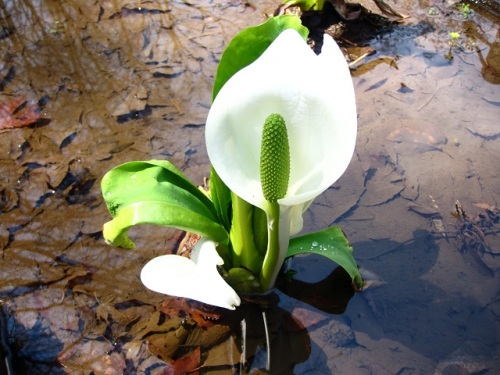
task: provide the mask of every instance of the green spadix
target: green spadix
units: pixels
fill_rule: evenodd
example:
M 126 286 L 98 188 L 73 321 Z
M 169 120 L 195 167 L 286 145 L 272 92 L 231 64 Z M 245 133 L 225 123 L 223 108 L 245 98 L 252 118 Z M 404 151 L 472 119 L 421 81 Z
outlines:
M 278 114 L 271 114 L 266 119 L 263 128 L 260 159 L 260 173 L 262 190 L 265 199 L 270 202 L 275 202 L 285 196 L 287 192 L 290 175 L 290 150 L 286 125 L 282 116 Z

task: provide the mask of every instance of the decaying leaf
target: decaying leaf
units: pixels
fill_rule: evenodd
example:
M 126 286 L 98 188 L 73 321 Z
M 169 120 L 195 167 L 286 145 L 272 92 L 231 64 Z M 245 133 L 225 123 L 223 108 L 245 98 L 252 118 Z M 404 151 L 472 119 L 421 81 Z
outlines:
M 416 123 L 411 121 L 407 121 L 404 126 L 393 130 L 387 137 L 388 140 L 393 142 L 400 143 L 404 142 L 425 144 L 435 146 L 442 145 L 447 143 L 447 139 L 445 135 L 439 127 L 430 123 Z
M 167 365 L 161 373 L 161 375 L 179 375 L 190 374 L 195 375 L 199 373 L 197 370 L 200 366 L 201 356 L 200 348 L 197 347 L 180 358 Z
M 187 337 L 184 346 L 196 346 L 200 347 L 204 349 L 213 347 L 222 341 L 222 339 L 226 338 L 233 333 L 232 328 L 228 325 L 214 325 L 208 329 L 201 327 L 195 327 L 190 333 Z
M 494 249 L 491 248 L 486 238 L 487 235 L 498 235 L 498 224 L 500 221 L 500 210 L 485 203 L 479 204 L 475 203 L 474 205 L 485 210 L 478 214 L 468 214 L 464 209 L 458 200 L 456 200 L 455 207 L 455 212 L 449 213 L 456 219 L 455 226 L 455 240 L 457 248 L 469 264 L 473 265 L 483 274 L 489 277 L 495 277 L 494 268 L 488 264 L 483 256 L 487 253 L 494 254 Z M 487 207 L 494 208 L 491 210 Z
M 383 0 L 374 0 L 374 1 L 376 5 L 384 15 L 391 17 L 401 18 L 402 19 L 410 17 L 401 13 L 393 8 Z
M 345 0 L 346 7 L 354 7 L 358 6 L 362 8 L 363 13 L 371 16 L 378 17 L 382 20 L 387 21 L 400 21 L 408 17 L 408 15 L 403 14 L 396 10 L 389 4 L 383 0 Z M 339 2 L 339 0 L 329 0 L 332 4 L 335 2 Z
M 168 332 L 155 333 L 147 338 L 147 343 L 149 352 L 164 361 L 169 362 L 174 358 L 179 348 L 184 342 L 186 338 L 190 331 L 179 322 L 177 322 L 177 328 Z
M 413 203 L 408 206 L 408 210 L 413 212 L 421 216 L 426 217 L 440 217 L 440 214 L 437 208 L 428 206 L 421 205 L 416 203 Z
M 473 202 L 475 203 L 471 203 L 475 206 L 482 209 L 492 211 L 499 210 L 496 207 L 485 202 Z
M 40 110 L 37 104 L 28 104 L 27 101 L 21 98 L 16 98 L 0 104 L 0 129 L 9 129 L 22 127 L 30 125 L 40 120 L 41 116 Z
M 220 318 L 220 314 L 215 311 L 216 308 L 193 301 L 188 302 L 185 298 L 170 297 L 166 299 L 160 306 L 162 312 L 171 317 L 191 318 L 200 327 L 210 327 L 214 325 L 216 321 Z M 213 311 L 207 311 L 208 307 L 213 309 Z

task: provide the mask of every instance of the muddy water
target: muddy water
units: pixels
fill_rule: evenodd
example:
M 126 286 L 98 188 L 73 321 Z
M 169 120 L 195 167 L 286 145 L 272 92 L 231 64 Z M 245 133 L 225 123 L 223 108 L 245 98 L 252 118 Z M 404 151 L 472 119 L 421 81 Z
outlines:
M 40 105 L 42 120 L 30 126 L 1 131 L 0 292 L 3 300 L 1 351 L 18 371 L 42 373 L 126 373 L 160 373 L 169 360 L 186 354 L 175 351 L 181 337 L 193 347 L 200 346 L 201 332 L 189 329 L 179 316 L 166 320 L 157 310 L 164 297 L 146 291 L 137 277 L 145 261 L 174 247 L 175 231 L 146 227 L 131 232 L 138 248 L 126 252 L 104 245 L 100 229 L 108 217 L 99 188 L 100 177 L 109 169 L 125 161 L 167 157 L 198 183 L 209 173 L 202 128 L 210 105 L 212 79 L 223 47 L 238 30 L 261 22 L 276 2 L 201 1 L 141 2 L 113 1 L 0 1 L 0 104 L 18 98 Z M 307 232 L 340 223 L 352 242 L 359 265 L 374 274 L 372 286 L 352 298 L 344 315 L 331 315 L 277 292 L 282 302 L 269 311 L 268 322 L 273 331 L 272 368 L 276 373 L 365 373 L 384 374 L 500 372 L 500 330 L 498 210 L 499 112 L 500 98 L 498 18 L 480 8 L 466 20 L 453 8 L 424 1 L 399 3 L 400 10 L 413 16 L 401 25 L 379 34 L 368 42 L 378 51 L 353 70 L 359 116 L 358 145 L 348 172 L 311 207 L 305 218 Z M 229 373 L 238 361 L 238 337 L 224 330 L 203 341 L 204 362 L 188 356 L 195 364 Z M 310 281 L 328 275 L 334 267 L 311 257 L 294 261 L 300 279 Z M 265 367 L 266 355 L 262 342 L 254 338 L 257 355 L 252 368 Z M 248 314 L 247 323 L 261 326 L 261 317 Z M 451 41 L 451 31 L 460 33 L 460 39 Z M 457 215 L 457 199 L 466 215 Z M 278 353 L 292 353 L 291 359 Z

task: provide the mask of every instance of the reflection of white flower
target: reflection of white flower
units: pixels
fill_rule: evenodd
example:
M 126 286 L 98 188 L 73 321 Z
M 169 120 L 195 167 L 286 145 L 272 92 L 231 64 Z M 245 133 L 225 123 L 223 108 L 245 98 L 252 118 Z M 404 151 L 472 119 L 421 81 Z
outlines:
M 286 122 L 290 151 L 290 177 L 286 195 L 278 201 L 280 208 L 280 266 L 284 259 L 289 236 L 299 232 L 303 227 L 302 216 L 315 197 L 322 193 L 340 177 L 348 166 L 354 150 L 357 128 L 355 100 L 352 82 L 348 67 L 342 52 L 330 36 L 325 35 L 321 55 L 316 55 L 294 29 L 284 30 L 261 56 L 253 63 L 235 74 L 220 90 L 210 110 L 206 125 L 206 143 L 210 161 L 221 178 L 233 192 L 248 202 L 267 211 L 268 206 L 262 192 L 260 174 L 260 156 L 263 124 L 269 115 L 275 113 L 280 114 Z
M 192 248 L 191 258 L 175 255 L 165 255 L 154 258 L 145 265 L 141 272 L 141 280 L 145 286 L 153 291 L 174 296 L 189 298 L 212 305 L 234 310 L 241 302 L 236 292 L 226 283 L 217 270 L 217 266 L 223 264 L 223 260 L 216 251 L 216 244 L 212 241 L 203 238 Z

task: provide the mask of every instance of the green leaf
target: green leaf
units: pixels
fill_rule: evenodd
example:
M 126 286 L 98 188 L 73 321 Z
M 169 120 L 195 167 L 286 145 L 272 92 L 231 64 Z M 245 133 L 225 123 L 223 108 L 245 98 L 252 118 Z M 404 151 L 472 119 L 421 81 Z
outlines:
M 216 211 L 211 200 L 168 161 L 151 160 L 146 162 L 140 161 L 125 163 L 109 171 L 103 178 L 101 185 L 104 198 L 109 211 L 115 219 L 105 224 L 104 231 L 105 240 L 117 246 L 128 248 L 133 247 L 133 242 L 127 237 L 127 231 L 131 226 L 139 224 L 151 224 L 169 226 L 199 234 L 217 242 L 228 243 L 228 233 L 218 221 Z
M 229 231 L 230 227 L 230 218 L 231 196 L 231 192 L 224 182 L 222 181 L 213 167 L 211 167 L 210 177 L 209 182 L 209 193 L 211 198 L 220 223 Z
M 227 232 L 221 225 L 214 221 L 189 209 L 176 204 L 164 201 L 140 201 L 123 207 L 118 213 L 114 219 L 104 224 L 103 229 L 104 240 L 108 243 L 120 247 L 128 249 L 133 248 L 134 244 L 128 236 L 127 232 L 132 226 L 142 224 L 151 224 L 172 227 L 197 234 L 219 243 L 228 244 L 228 236 Z
M 228 271 L 226 281 L 231 287 L 239 293 L 257 293 L 261 291 L 259 282 L 253 273 L 246 269 L 242 268 L 233 268 Z
M 291 15 L 280 15 L 282 16 L 272 17 L 262 24 L 244 29 L 234 37 L 224 51 L 218 66 L 216 77 L 213 90 L 213 100 L 215 98 L 222 87 L 235 73 L 254 62 L 268 47 L 284 29 L 292 28 L 299 32 L 306 41 L 309 32 L 307 28 L 301 25 L 301 21 L 297 16 Z
M 363 280 L 360 274 L 355 260 L 352 255 L 353 250 L 348 240 L 340 227 L 334 226 L 321 231 L 293 238 L 290 241 L 287 257 L 294 256 L 300 254 L 310 254 L 312 253 L 324 256 L 333 261 L 345 269 L 352 279 L 357 288 L 361 289 L 363 284 Z
M 215 219 L 216 215 L 215 209 L 210 199 L 194 185 L 171 163 L 165 160 L 152 160 L 150 161 L 135 161 L 126 163 L 116 167 L 109 171 L 102 179 L 101 186 L 103 195 L 108 208 L 112 216 L 116 216 L 117 212 L 123 207 L 135 202 L 143 200 L 161 200 L 172 193 L 171 190 L 177 191 L 185 196 L 192 196 L 194 197 L 177 203 L 186 205 L 196 210 L 202 210 L 199 213 Z M 197 201 L 195 205 L 193 198 Z

